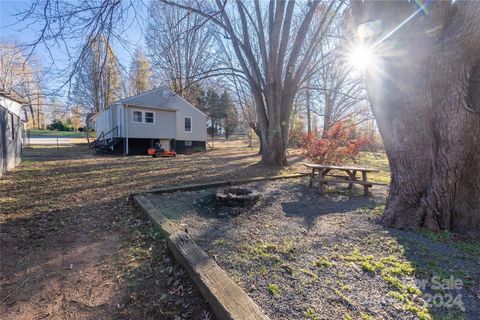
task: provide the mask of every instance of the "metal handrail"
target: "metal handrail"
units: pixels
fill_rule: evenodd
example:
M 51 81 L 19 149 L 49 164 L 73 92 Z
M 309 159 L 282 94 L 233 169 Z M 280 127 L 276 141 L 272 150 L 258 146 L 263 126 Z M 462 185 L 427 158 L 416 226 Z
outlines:
M 104 136 L 109 134 L 115 130 L 116 132 L 115 138 L 118 137 L 118 126 L 115 127 L 111 129 L 111 130 L 104 134 Z M 114 138 L 113 134 L 112 133 L 112 138 Z
M 94 138 L 94 139 L 91 144 L 88 145 L 92 148 L 93 147 L 97 147 L 98 145 L 98 141 L 101 141 L 101 138 L 104 137 L 104 132 L 102 131 L 99 136 L 98 138 Z
M 98 139 L 95 140 L 95 147 L 97 147 L 99 146 L 99 142 L 101 142 L 101 145 L 104 146 L 106 145 L 106 141 L 105 137 L 114 131 L 115 131 L 115 135 L 112 134 L 112 139 L 117 138 L 118 136 L 118 132 L 119 126 L 117 126 L 106 132 L 102 131 L 99 136 Z

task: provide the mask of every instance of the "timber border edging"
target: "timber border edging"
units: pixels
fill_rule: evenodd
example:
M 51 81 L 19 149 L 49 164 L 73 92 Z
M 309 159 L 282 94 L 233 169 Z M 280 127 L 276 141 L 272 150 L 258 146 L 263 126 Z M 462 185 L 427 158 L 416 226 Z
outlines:
M 179 191 L 192 191 L 204 189 L 224 186 L 237 185 L 249 183 L 253 182 L 274 180 L 306 177 L 310 175 L 310 173 L 296 173 L 298 174 L 293 174 L 273 176 L 257 177 L 253 178 L 230 180 L 223 180 L 200 184 L 193 184 L 153 189 L 144 191 L 134 192 L 129 195 L 132 197 L 138 195 L 153 193 L 154 194 L 171 193 Z

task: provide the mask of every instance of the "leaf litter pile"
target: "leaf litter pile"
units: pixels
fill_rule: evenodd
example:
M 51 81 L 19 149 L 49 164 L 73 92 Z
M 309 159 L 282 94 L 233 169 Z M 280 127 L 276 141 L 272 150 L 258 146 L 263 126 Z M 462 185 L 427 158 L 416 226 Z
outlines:
M 448 233 L 436 234 L 421 230 L 415 232 L 384 228 L 377 221 L 384 208 L 387 188 L 374 186 L 371 197 L 363 197 L 361 187 L 347 192 L 340 187 L 327 189 L 322 195 L 317 188 L 309 188 L 307 178 L 252 183 L 245 185 L 261 192 L 261 199 L 252 208 L 229 208 L 216 203 L 213 189 L 148 196 L 150 200 L 161 212 L 181 226 L 253 299 L 273 319 L 477 319 L 480 312 L 480 268 L 480 244 L 467 239 L 459 239 Z M 436 288 L 435 281 L 448 284 L 454 278 L 460 285 L 454 288 L 448 285 Z

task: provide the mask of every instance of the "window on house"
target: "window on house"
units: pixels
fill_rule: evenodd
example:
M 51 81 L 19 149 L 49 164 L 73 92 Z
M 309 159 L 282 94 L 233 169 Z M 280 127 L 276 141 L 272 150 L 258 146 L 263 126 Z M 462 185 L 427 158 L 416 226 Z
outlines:
M 154 113 L 152 112 L 145 112 L 145 121 L 146 123 L 150 123 L 153 124 L 154 122 Z
M 192 145 L 192 141 L 185 141 L 185 146 L 187 147 L 191 147 Z
M 142 112 L 140 111 L 133 111 L 133 122 L 139 122 L 139 123 L 143 122 Z
M 191 118 L 189 117 L 185 117 L 185 131 L 190 132 L 191 132 Z

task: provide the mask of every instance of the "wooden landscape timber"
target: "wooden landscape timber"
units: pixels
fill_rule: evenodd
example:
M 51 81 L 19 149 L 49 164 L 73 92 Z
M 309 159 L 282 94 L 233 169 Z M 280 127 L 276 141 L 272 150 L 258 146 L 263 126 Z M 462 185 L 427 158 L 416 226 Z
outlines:
M 171 193 L 179 191 L 192 191 L 204 189 L 209 188 L 233 185 L 246 184 L 246 183 L 262 181 L 269 180 L 273 180 L 293 178 L 298 178 L 305 177 L 310 175 L 310 173 L 297 173 L 295 174 L 281 175 L 275 176 L 259 177 L 244 179 L 233 180 L 217 181 L 209 183 L 199 184 L 192 184 L 181 186 L 177 186 L 161 188 L 131 193 L 131 197 L 138 195 L 150 193 L 157 194 L 167 193 Z
M 204 297 L 208 302 L 217 319 L 240 320 L 267 320 L 269 319 L 255 303 L 227 274 L 224 270 L 220 268 L 216 262 L 212 259 L 190 238 L 188 234 L 181 230 L 161 213 L 159 209 L 155 208 L 148 199 L 141 195 L 135 195 L 133 198 L 135 203 L 148 215 L 155 225 L 159 228 L 166 238 L 168 246 L 175 258 L 185 269 Z

